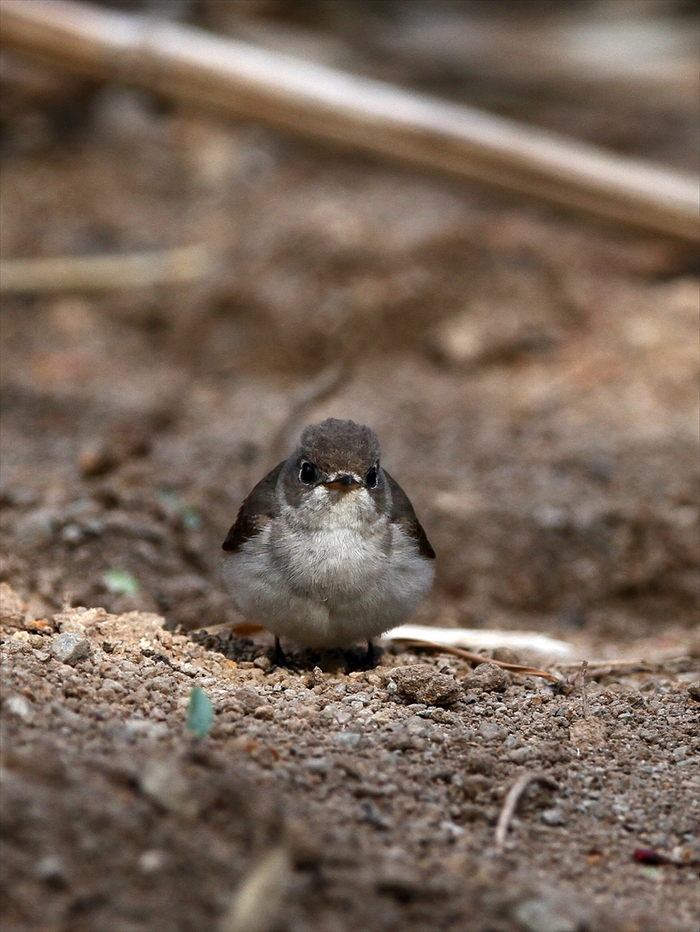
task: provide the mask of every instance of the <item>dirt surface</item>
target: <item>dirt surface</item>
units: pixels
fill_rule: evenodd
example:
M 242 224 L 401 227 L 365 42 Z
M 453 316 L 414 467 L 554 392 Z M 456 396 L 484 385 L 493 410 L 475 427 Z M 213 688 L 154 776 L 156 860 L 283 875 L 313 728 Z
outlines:
M 299 143 L 256 127 L 224 125 L 198 113 L 174 111 L 116 87 L 88 87 L 16 61 L 3 63 L 2 258 L 122 253 L 202 242 L 212 258 L 208 275 L 189 286 L 2 297 L 2 508 L 2 932 L 401 930 L 690 932 L 700 921 L 698 614 L 698 283 L 696 257 L 677 244 L 594 227 L 531 205 Z M 538 630 L 572 642 L 571 665 L 525 651 L 518 659 L 555 671 L 557 684 L 438 654 L 386 645 L 377 670 L 346 673 L 340 655 L 313 656 L 287 644 L 291 669 L 273 667 L 269 635 L 234 636 L 237 617 L 219 579 L 219 550 L 243 495 L 292 448 L 303 425 L 329 416 L 349 417 L 375 428 L 385 464 L 409 494 L 438 556 L 436 585 L 414 620 L 435 625 Z M 361 32 L 339 30 L 326 48 L 332 62 L 439 90 L 440 71 L 406 74 L 412 53 L 385 24 L 360 54 Z M 681 167 L 693 169 L 694 108 L 674 97 L 673 122 L 663 123 L 663 94 L 641 132 L 615 124 L 628 152 L 661 158 L 660 139 Z M 197 738 L 184 727 L 192 686 L 201 686 L 216 712 L 209 736 Z M 499 846 L 495 832 L 509 791 L 525 773 L 538 778 L 526 786 Z M 587 138 L 611 144 L 610 115 L 596 124 L 587 98 Z M 286 20 L 274 41 L 301 41 Z M 554 128 L 577 124 L 571 88 L 568 116 Z M 585 698 L 577 663 L 590 661 Z M 505 71 L 484 94 L 506 87 Z
M 689 691 L 690 663 L 678 662 L 621 677 L 613 671 L 588 685 L 586 710 L 578 692 L 526 677 L 516 680 L 491 663 L 470 670 L 462 660 L 385 654 L 377 670 L 349 674 L 316 668 L 294 672 L 273 668 L 266 649 L 250 650 L 251 661 L 225 659 L 243 653 L 242 644 L 210 636 L 202 644 L 164 630 L 161 617 L 136 612 L 115 616 L 100 608 L 68 610 L 39 626 L 27 621 L 25 606 L 7 588 L 4 592 L 3 928 L 9 930 L 79 929 L 159 930 L 220 928 L 234 892 L 270 849 L 282 851 L 290 864 L 258 890 L 253 915 L 273 929 L 430 929 L 523 930 L 692 929 L 697 917 L 699 696 Z M 550 786 L 529 785 L 500 849 L 493 828 L 511 784 L 527 771 L 556 781 Z M 217 712 L 208 738 L 187 737 L 183 719 L 193 683 L 205 690 Z M 650 849 L 643 864 L 632 859 L 639 848 Z

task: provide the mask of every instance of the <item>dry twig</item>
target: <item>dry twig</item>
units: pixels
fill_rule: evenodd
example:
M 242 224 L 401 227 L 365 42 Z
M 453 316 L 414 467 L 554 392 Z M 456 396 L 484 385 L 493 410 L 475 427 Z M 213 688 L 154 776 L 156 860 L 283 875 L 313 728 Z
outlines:
M 535 781 L 553 790 L 559 789 L 558 783 L 545 774 L 534 772 L 526 772 L 519 777 L 506 796 L 497 824 L 495 834 L 495 844 L 498 851 L 503 849 L 510 822 L 514 814 L 521 796 L 527 787 Z
M 292 862 L 289 854 L 284 846 L 276 846 L 265 855 L 244 879 L 233 899 L 228 912 L 224 917 L 220 925 L 220 932 L 268 932 L 276 926 L 280 906 L 290 881 L 292 870 Z
M 416 648 L 448 653 L 469 661 L 475 665 L 486 663 L 492 663 L 508 671 L 521 675 L 531 675 L 543 678 L 553 682 L 559 682 L 560 678 L 550 672 L 530 666 L 501 661 L 460 648 L 423 641 L 416 641 L 406 640 L 402 642 Z
M 351 371 L 350 364 L 347 360 L 327 367 L 302 387 L 287 416 L 274 435 L 270 443 L 272 459 L 280 459 L 289 455 L 288 442 L 288 436 L 291 426 L 295 425 L 308 410 L 321 401 L 326 400 L 338 391 L 343 384 L 350 377 Z
M 145 19 L 67 0 L 1 0 L 3 47 L 97 79 L 116 80 L 184 103 L 266 123 L 282 129 L 389 158 L 396 161 L 484 183 L 588 215 L 697 243 L 700 239 L 699 192 L 694 176 L 616 154 L 479 110 L 420 95 L 389 84 L 349 74 L 164 20 Z
M 666 673 L 688 672 L 697 668 L 697 660 L 687 655 L 677 657 L 667 658 L 662 660 L 654 661 L 639 659 L 624 661 L 612 661 L 604 660 L 587 662 L 586 674 L 589 679 L 599 680 L 607 676 L 626 676 L 641 673 Z M 556 663 L 556 669 L 564 675 L 580 671 L 581 663 Z
M 581 690 L 582 702 L 583 718 L 588 719 L 589 711 L 587 693 L 586 674 L 588 662 L 584 660 L 581 665 L 580 677 L 581 681 Z
M 190 283 L 204 278 L 212 272 L 212 258 L 210 248 L 202 243 L 188 246 L 159 250 L 152 250 L 122 255 L 69 256 L 50 258 L 7 259 L 0 262 L 0 294 L 30 294 L 72 292 L 98 292 Z

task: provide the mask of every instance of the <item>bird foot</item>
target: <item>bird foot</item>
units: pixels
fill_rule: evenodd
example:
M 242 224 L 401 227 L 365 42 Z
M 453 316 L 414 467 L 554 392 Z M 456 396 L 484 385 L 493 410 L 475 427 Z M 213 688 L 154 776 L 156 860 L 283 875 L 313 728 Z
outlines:
M 378 664 L 379 658 L 379 654 L 376 647 L 372 641 L 368 639 L 368 646 L 365 658 L 365 670 L 373 670 Z
M 276 635 L 272 655 L 272 662 L 275 666 L 286 667 L 287 665 L 287 659 L 283 650 L 282 650 L 279 638 Z

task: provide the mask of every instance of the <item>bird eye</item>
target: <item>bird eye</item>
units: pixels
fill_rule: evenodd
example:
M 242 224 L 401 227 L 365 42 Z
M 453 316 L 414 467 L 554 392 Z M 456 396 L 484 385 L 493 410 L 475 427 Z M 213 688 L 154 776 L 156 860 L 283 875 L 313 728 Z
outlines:
M 366 485 L 370 488 L 374 488 L 377 483 L 377 467 L 373 466 L 368 472 L 365 478 Z
M 304 462 L 301 466 L 299 474 L 299 478 L 303 483 L 308 484 L 313 483 L 317 475 L 317 471 L 314 465 L 308 462 Z

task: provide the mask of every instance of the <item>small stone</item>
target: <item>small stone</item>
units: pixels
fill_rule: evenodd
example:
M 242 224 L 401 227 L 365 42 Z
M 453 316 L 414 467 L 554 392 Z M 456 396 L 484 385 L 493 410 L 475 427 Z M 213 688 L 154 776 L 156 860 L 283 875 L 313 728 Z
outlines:
M 255 690 L 249 687 L 244 687 L 234 692 L 234 699 L 240 703 L 246 713 L 252 713 L 261 706 L 266 704 L 266 700 L 259 695 Z
M 390 750 L 398 750 L 402 751 L 409 750 L 422 750 L 425 746 L 425 742 L 422 738 L 418 737 L 405 728 L 399 728 L 388 735 L 386 739 L 386 747 Z
M 459 774 L 457 779 L 453 778 L 452 782 L 456 787 L 461 788 L 463 794 L 466 799 L 473 800 L 482 792 L 483 792 L 491 785 L 489 780 L 485 775 L 475 773 L 465 776 Z
M 22 508 L 34 507 L 37 503 L 37 498 L 34 492 L 27 488 L 20 487 L 16 488 L 8 488 L 4 483 L 0 483 L 0 504 Z
M 463 760 L 462 766 L 464 770 L 469 773 L 488 775 L 492 773 L 495 767 L 496 761 L 493 755 L 479 748 L 469 749 Z
M 255 667 L 260 669 L 266 672 L 272 668 L 272 662 L 267 655 L 261 655 L 253 661 Z
M 34 715 L 31 703 L 23 696 L 18 694 L 13 694 L 8 697 L 5 702 L 6 708 L 24 722 L 27 723 L 33 719 Z
M 83 539 L 83 532 L 80 526 L 74 523 L 70 523 L 63 528 L 60 535 L 62 540 L 66 543 L 74 545 L 80 543 Z
M 6 583 L 2 582 L 0 585 L 0 624 L 10 627 L 20 627 L 24 625 L 25 615 L 27 611 L 27 606 L 24 600 Z
M 485 741 L 490 741 L 495 740 L 501 736 L 504 732 L 498 725 L 492 722 L 483 722 L 479 729 L 479 736 Z
M 563 812 L 560 808 L 557 807 L 549 809 L 542 812 L 540 816 L 541 819 L 545 824 L 553 826 L 564 825 L 566 824 L 566 819 Z
M 377 890 L 382 893 L 389 893 L 408 899 L 415 895 L 420 886 L 420 876 L 409 866 L 401 863 L 395 864 L 388 863 L 381 869 L 375 883 Z
M 606 732 L 605 725 L 598 719 L 594 717 L 580 719 L 573 723 L 570 729 L 570 737 L 571 743 L 581 751 L 603 747 L 606 742 Z
M 514 917 L 527 932 L 575 932 L 583 928 L 589 927 L 584 916 L 580 912 L 573 903 L 568 903 L 557 897 L 543 892 L 538 895 L 520 902 L 514 909 Z
M 199 810 L 199 800 L 193 795 L 188 781 L 183 773 L 177 760 L 173 758 L 148 760 L 139 780 L 141 791 L 164 809 L 187 818 L 194 818 Z
M 518 664 L 522 663 L 520 656 L 517 652 L 510 648 L 506 647 L 498 647 L 493 649 L 492 653 L 493 659 L 502 662 L 513 664 Z
M 35 873 L 38 878 L 47 882 L 60 882 L 65 880 L 65 870 L 62 860 L 57 855 L 49 855 L 40 859 L 37 863 L 35 869 Z
M 52 636 L 50 646 L 51 652 L 56 659 L 66 664 L 73 665 L 91 655 L 92 649 L 89 640 L 85 637 L 77 633 L 71 632 L 66 632 Z
M 459 717 L 455 712 L 449 711 L 441 708 L 437 708 L 431 711 L 431 718 L 433 722 L 446 725 L 454 725 L 459 723 Z
M 145 874 L 150 874 L 155 873 L 160 870 L 166 864 L 166 857 L 165 852 L 155 849 L 143 851 L 138 860 L 138 865 L 140 870 Z
M 340 732 L 334 735 L 334 743 L 347 750 L 353 750 L 358 748 L 363 742 L 363 736 L 354 732 Z
M 479 690 L 489 692 L 504 692 L 510 684 L 511 680 L 510 676 L 504 669 L 493 663 L 488 662 L 478 665 L 474 671 L 466 676 L 462 681 L 462 685 L 465 690 Z
M 134 738 L 143 736 L 148 739 L 154 740 L 167 735 L 169 730 L 167 725 L 163 722 L 154 722 L 137 718 L 129 718 L 124 723 L 124 728 L 126 735 Z
M 56 522 L 56 515 L 53 509 L 45 508 L 40 508 L 34 510 L 18 521 L 15 527 L 17 537 L 21 543 L 27 547 L 36 548 L 42 548 L 48 545 L 52 540 Z
M 447 706 L 461 699 L 461 690 L 460 685 L 452 675 L 439 673 L 427 664 L 414 664 L 394 669 L 391 674 L 391 678 L 396 685 L 397 694 L 403 699 L 428 705 Z
M 327 757 L 317 757 L 307 760 L 306 767 L 310 772 L 324 775 L 330 770 L 330 764 Z
M 688 686 L 688 693 L 691 698 L 696 701 L 700 702 L 700 680 L 699 682 L 693 683 Z

